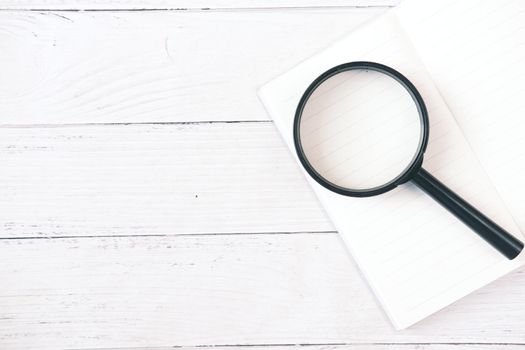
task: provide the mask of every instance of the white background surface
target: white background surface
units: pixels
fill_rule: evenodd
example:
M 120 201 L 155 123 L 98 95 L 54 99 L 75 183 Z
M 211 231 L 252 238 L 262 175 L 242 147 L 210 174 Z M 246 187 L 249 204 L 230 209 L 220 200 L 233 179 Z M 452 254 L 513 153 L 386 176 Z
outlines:
M 488 286 L 405 331 L 395 332 L 372 296 L 257 99 L 255 91 L 262 84 L 398 2 L 394 1 L 341 0 L 167 1 L 0 1 L 0 258 L 0 349 L 125 348 L 219 347 L 287 350 L 297 347 L 334 350 L 435 349 L 520 349 L 525 346 L 525 273 L 523 269 Z

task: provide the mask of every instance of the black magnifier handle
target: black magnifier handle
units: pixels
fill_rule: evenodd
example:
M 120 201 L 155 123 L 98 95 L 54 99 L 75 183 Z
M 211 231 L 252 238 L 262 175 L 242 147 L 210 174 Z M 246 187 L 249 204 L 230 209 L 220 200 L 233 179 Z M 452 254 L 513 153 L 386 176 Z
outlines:
M 513 259 L 522 251 L 524 244 L 519 240 L 510 234 L 456 194 L 421 167 L 412 179 L 414 183 L 467 225 L 492 246 L 509 259 Z

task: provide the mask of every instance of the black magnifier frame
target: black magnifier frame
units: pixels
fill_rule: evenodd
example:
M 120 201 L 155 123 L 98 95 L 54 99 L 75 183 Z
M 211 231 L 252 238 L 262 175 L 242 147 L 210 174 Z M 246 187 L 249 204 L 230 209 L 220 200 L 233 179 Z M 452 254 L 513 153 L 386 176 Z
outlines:
M 373 196 L 384 193 L 391 190 L 410 179 L 413 172 L 416 172 L 421 166 L 424 153 L 428 144 L 429 132 L 429 122 L 427 110 L 424 102 L 420 94 L 412 83 L 399 72 L 387 66 L 373 62 L 360 61 L 356 62 L 345 63 L 332 68 L 322 74 L 312 82 L 303 95 L 298 105 L 295 116 L 293 130 L 293 136 L 296 151 L 303 166 L 310 176 L 316 180 L 319 184 L 332 191 L 344 195 L 358 197 L 366 197 Z M 309 99 L 315 90 L 323 83 L 330 78 L 340 73 L 352 70 L 372 70 L 389 76 L 395 80 L 407 90 L 415 103 L 417 108 L 420 120 L 421 128 L 420 136 L 417 150 L 407 167 L 397 177 L 382 185 L 367 189 L 351 189 L 342 187 L 329 181 L 320 175 L 310 163 L 303 149 L 301 141 L 300 127 L 303 111 Z
M 410 180 L 463 222 L 508 259 L 514 259 L 523 250 L 524 244 L 491 220 L 467 202 L 422 168 L 424 153 L 427 147 L 429 136 L 429 122 L 428 113 L 423 99 L 413 84 L 402 74 L 390 67 L 376 62 L 360 61 L 355 61 L 336 66 L 323 73 L 310 84 L 301 98 L 296 110 L 293 127 L 293 138 L 296 152 L 300 162 L 309 175 L 318 183 L 329 190 L 342 195 L 356 197 L 369 197 L 387 192 Z M 421 126 L 420 135 L 417 150 L 407 167 L 397 176 L 385 184 L 368 189 L 352 189 L 339 186 L 329 181 L 319 174 L 308 160 L 302 146 L 300 128 L 302 115 L 305 107 L 314 91 L 324 82 L 335 75 L 349 70 L 372 70 L 389 76 L 405 88 L 412 98 L 417 108 Z

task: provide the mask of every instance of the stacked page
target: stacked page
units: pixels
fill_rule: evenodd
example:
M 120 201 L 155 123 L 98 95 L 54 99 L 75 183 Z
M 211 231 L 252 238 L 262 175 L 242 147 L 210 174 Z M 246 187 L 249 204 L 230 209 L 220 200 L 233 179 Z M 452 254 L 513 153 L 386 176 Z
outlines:
M 513 131 L 518 127 L 525 133 L 525 125 L 516 113 L 525 99 L 519 99 L 519 85 L 512 82 L 508 93 L 500 94 L 501 85 L 509 84 L 505 72 L 512 67 L 502 67 L 497 61 L 492 69 L 487 69 L 483 46 L 487 43 L 476 34 L 487 20 L 495 27 L 510 31 L 505 22 L 508 16 L 516 16 L 516 5 L 508 5 L 508 12 L 495 19 L 490 5 L 466 1 L 442 2 L 432 5 L 409 1 L 349 35 L 345 38 L 262 87 L 259 96 L 293 154 L 292 126 L 296 107 L 304 91 L 315 78 L 333 66 L 352 61 L 373 61 L 385 64 L 399 71 L 412 81 L 422 95 L 429 111 L 430 125 L 430 142 L 425 155 L 424 168 L 519 239 L 524 240 L 519 228 L 525 231 L 523 192 L 511 190 L 518 184 L 519 171 L 525 170 L 525 141 L 514 139 L 519 135 Z M 409 183 L 380 196 L 365 198 L 355 198 L 338 195 L 320 186 L 305 173 L 312 187 L 396 328 L 405 328 L 523 264 L 523 254 L 511 261 L 507 260 L 456 218 L 420 190 Z M 500 36 L 489 37 L 508 54 L 488 52 L 492 59 L 510 60 L 509 52 L 524 53 L 512 39 L 501 42 Z M 486 98 L 490 90 L 497 96 L 493 99 Z M 519 68 L 521 75 L 525 81 L 525 68 Z M 521 16 L 519 20 L 525 25 L 525 17 Z M 468 18 L 475 11 L 476 19 Z M 472 35 L 476 40 L 468 41 Z

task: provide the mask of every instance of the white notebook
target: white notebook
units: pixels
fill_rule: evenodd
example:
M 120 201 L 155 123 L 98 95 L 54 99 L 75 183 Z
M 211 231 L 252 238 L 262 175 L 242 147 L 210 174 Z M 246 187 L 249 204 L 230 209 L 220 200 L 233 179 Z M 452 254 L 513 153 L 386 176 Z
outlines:
M 525 223 L 525 190 L 521 180 L 525 177 L 525 2 L 507 0 L 495 2 L 467 0 L 408 1 L 351 33 L 346 37 L 262 87 L 259 96 L 293 154 L 292 126 L 296 107 L 303 92 L 314 79 L 329 68 L 349 61 L 374 61 L 393 67 L 411 80 L 423 96 L 429 111 L 430 127 L 430 140 L 423 165 L 431 173 L 519 239 L 524 241 Z M 405 328 L 524 264 L 524 253 L 511 261 L 507 260 L 456 218 L 412 184 L 403 185 L 388 193 L 368 198 L 353 198 L 331 193 L 304 173 L 395 327 L 399 329 Z

